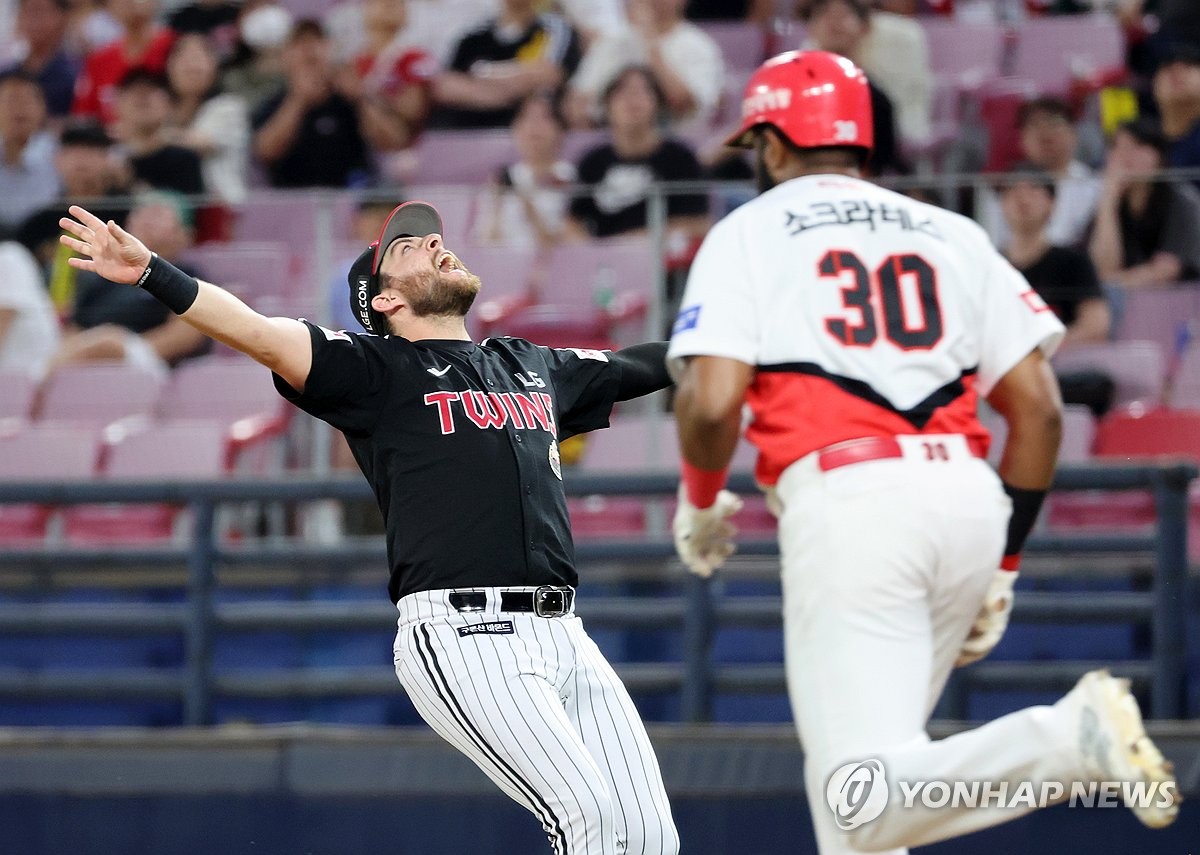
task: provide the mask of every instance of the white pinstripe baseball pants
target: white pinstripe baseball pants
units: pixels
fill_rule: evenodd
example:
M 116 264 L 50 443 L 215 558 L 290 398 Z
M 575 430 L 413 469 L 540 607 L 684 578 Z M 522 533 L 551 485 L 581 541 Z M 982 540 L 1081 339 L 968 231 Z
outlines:
M 510 797 L 539 819 L 556 855 L 677 855 L 679 842 L 654 751 L 626 689 L 573 613 L 555 619 L 499 610 L 500 589 L 470 589 L 487 593 L 485 610 L 460 613 L 448 603 L 449 590 L 421 592 L 402 598 L 394 652 L 396 674 L 421 716 L 443 738 L 471 759 Z M 460 632 L 461 628 L 489 624 L 492 630 Z

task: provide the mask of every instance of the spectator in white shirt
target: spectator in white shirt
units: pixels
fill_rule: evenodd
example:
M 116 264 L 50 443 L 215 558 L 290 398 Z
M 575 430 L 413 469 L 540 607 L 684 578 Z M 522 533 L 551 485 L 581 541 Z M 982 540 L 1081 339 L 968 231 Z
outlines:
M 45 130 L 47 112 L 43 92 L 37 80 L 26 72 L 17 70 L 0 75 L 0 233 L 11 234 L 27 217 L 57 196 L 58 184 L 54 163 L 55 146 L 53 136 Z
M 577 181 L 575 166 L 560 157 L 566 125 L 551 95 L 535 93 L 523 102 L 511 126 L 511 132 L 518 156 L 516 162 L 502 168 L 480 197 L 473 236 L 479 243 L 526 247 L 547 247 L 559 242 L 565 236 L 570 187 Z
M 601 37 L 591 46 L 569 84 L 565 110 L 569 123 L 575 127 L 593 126 L 601 119 L 600 96 L 623 70 L 632 65 L 643 65 L 650 68 L 667 101 L 667 112 L 673 125 L 704 122 L 710 119 L 720 99 L 725 68 L 720 48 L 709 35 L 682 17 L 687 0 L 630 0 L 627 11 L 630 26 L 625 32 Z
M 43 377 L 59 345 L 59 325 L 39 268 L 31 253 L 15 241 L 0 242 L 0 372 L 26 373 L 37 381 Z
M 237 204 L 245 199 L 250 131 L 246 105 L 240 97 L 220 90 L 218 57 L 208 37 L 198 33 L 182 34 L 173 45 L 167 63 L 167 75 L 174 101 L 172 112 L 173 135 L 177 143 L 194 151 L 201 156 L 204 186 L 224 203 Z
M 1055 205 L 1045 232 L 1049 241 L 1058 246 L 1082 247 L 1087 238 L 1101 192 L 1102 182 L 1088 166 L 1076 158 L 1078 136 L 1071 107 L 1064 101 L 1054 97 L 1039 97 L 1022 105 L 1017 120 L 1020 133 L 1020 145 L 1023 158 L 1033 166 L 1050 174 L 1055 180 Z M 995 193 L 988 190 L 980 198 L 978 218 L 997 246 L 1005 246 L 1012 238 Z

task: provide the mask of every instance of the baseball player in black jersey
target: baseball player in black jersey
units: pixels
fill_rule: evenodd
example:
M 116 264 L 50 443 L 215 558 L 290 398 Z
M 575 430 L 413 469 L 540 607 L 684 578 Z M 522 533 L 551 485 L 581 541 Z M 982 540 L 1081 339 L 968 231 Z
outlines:
M 640 344 L 617 352 L 546 348 L 512 337 L 472 343 L 463 322 L 481 283 L 443 244 L 441 218 L 430 205 L 412 201 L 393 210 L 377 242 L 365 251 L 350 272 L 350 301 L 367 334 L 330 330 L 309 322 L 261 316 L 224 289 L 188 276 L 158 257 L 134 236 L 74 205 L 63 221 L 63 243 L 81 255 L 71 265 L 148 291 L 200 331 L 247 354 L 273 371 L 281 395 L 342 431 L 374 491 L 386 523 L 391 596 L 399 611 L 395 671 L 421 715 L 441 736 L 471 758 L 502 790 L 537 816 L 558 855 L 676 855 L 679 843 L 653 748 L 626 690 L 574 614 L 576 568 L 558 454 L 559 439 L 606 426 L 613 403 L 666 388 L 665 343 Z

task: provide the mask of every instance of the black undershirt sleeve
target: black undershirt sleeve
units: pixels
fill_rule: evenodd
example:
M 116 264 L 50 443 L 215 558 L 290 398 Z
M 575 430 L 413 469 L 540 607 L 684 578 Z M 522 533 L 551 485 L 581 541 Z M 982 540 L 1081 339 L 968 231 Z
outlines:
M 612 354 L 610 359 L 622 369 L 616 399 L 622 401 L 643 396 L 670 386 L 671 380 L 666 367 L 667 342 L 651 342 L 629 346 Z

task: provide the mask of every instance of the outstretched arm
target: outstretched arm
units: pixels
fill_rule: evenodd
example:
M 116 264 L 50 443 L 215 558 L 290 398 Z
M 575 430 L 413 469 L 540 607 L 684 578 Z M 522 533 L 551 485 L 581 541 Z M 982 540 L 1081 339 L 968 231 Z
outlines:
M 651 342 L 629 346 L 614 353 L 611 358 L 613 362 L 621 367 L 621 379 L 618 387 L 617 400 L 622 401 L 643 396 L 669 387 L 672 382 L 665 362 L 667 342 Z
M 106 223 L 82 207 L 72 205 L 68 211 L 76 219 L 62 218 L 59 224 L 70 234 L 60 237 L 61 242 L 82 256 L 68 261 L 76 269 L 92 271 L 115 283 L 141 287 L 169 307 L 187 323 L 205 335 L 241 351 L 278 374 L 295 389 L 303 390 L 311 367 L 312 347 L 308 328 L 301 322 L 286 318 L 268 318 L 256 312 L 231 293 L 215 285 L 192 278 L 151 252 L 142 242 L 112 221 Z

